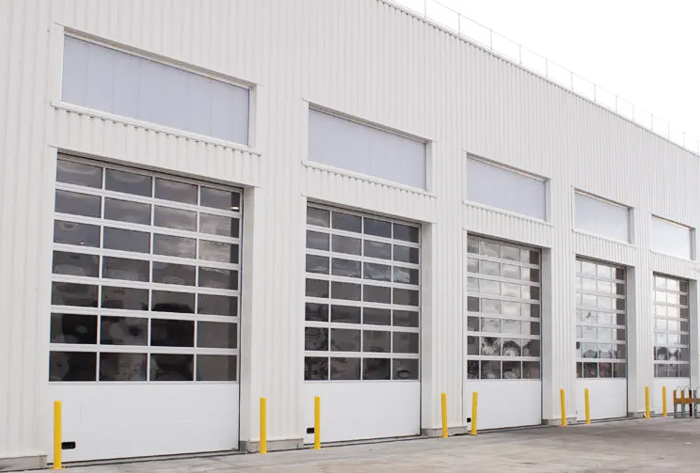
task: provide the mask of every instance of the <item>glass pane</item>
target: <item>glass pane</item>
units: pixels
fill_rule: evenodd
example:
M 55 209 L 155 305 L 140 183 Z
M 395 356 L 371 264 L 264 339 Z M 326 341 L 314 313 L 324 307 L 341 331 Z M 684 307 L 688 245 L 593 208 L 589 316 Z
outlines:
M 152 311 L 161 312 L 188 313 L 194 313 L 194 294 L 181 292 L 160 291 L 152 290 Z
M 200 223 L 199 232 L 235 238 L 239 238 L 239 220 L 234 218 L 205 214 L 201 213 L 200 216 Z
M 419 327 L 419 313 L 410 311 L 394 310 L 393 313 L 393 326 L 415 327 Z
M 144 318 L 120 317 L 102 316 L 100 327 L 100 343 L 104 345 L 125 345 L 146 346 L 148 343 L 148 319 Z
M 420 343 L 418 333 L 393 332 L 393 353 L 411 353 L 418 354 Z
M 62 159 L 58 159 L 57 164 L 56 181 L 61 182 L 95 188 L 102 188 L 102 168 L 100 167 L 69 161 Z
M 468 239 L 468 253 L 472 253 L 477 254 L 479 253 L 479 242 L 476 238 L 469 236 Z
M 150 197 L 152 194 L 152 181 L 151 177 L 134 173 L 111 169 L 107 169 L 105 179 L 105 188 L 108 190 L 125 193 Z
M 490 280 L 484 279 L 480 279 L 480 292 L 484 294 L 493 295 L 501 295 L 501 284 L 497 281 Z
M 489 318 L 482 318 L 481 330 L 485 332 L 490 332 L 501 333 L 501 319 Z
M 236 381 L 237 365 L 237 356 L 233 355 L 209 355 L 197 354 L 197 381 Z
M 103 244 L 104 248 L 124 251 L 146 253 L 150 253 L 150 234 L 144 232 L 104 227 L 104 240 Z
M 503 369 L 503 379 L 521 379 L 521 363 L 518 361 L 503 361 L 502 367 Z
M 419 264 L 419 249 L 417 248 L 406 247 L 398 245 L 394 245 L 393 250 L 393 259 L 396 261 L 412 263 Z
M 614 363 L 613 366 L 613 377 L 618 378 L 622 378 L 626 377 L 626 364 L 624 363 Z
M 49 381 L 96 381 L 96 353 L 82 352 L 55 352 L 53 350 L 50 354 L 50 364 Z
M 393 288 L 393 303 L 398 305 L 419 306 L 419 291 L 415 290 L 401 289 Z
M 500 339 L 491 337 L 481 337 L 481 355 L 490 356 L 500 356 L 501 354 Z
M 360 380 L 360 358 L 331 358 L 330 369 L 330 380 Z
M 479 355 L 479 337 L 473 336 L 469 336 L 467 337 L 468 351 L 468 355 Z
M 56 190 L 55 201 L 55 212 L 100 218 L 101 214 L 101 197 L 90 195 L 66 191 L 60 190 Z
M 520 261 L 520 248 L 513 247 L 506 245 L 501 245 L 501 258 L 507 260 L 516 261 Z
M 521 322 L 517 320 L 510 320 L 504 319 L 502 325 L 502 329 L 503 333 L 512 334 L 521 334 Z
M 381 309 L 364 307 L 363 312 L 364 317 L 363 322 L 364 324 L 379 325 L 383 325 L 387 326 L 391 325 L 391 313 L 390 309 Z
M 100 226 L 60 221 L 54 221 L 54 242 L 56 243 L 90 247 L 100 247 Z
M 151 225 L 151 204 L 146 204 L 110 198 L 105 198 L 105 219 L 147 225 Z
M 524 344 L 522 352 L 522 356 L 536 357 L 540 357 L 540 340 L 526 340 Z
M 365 358 L 363 361 L 363 379 L 368 380 L 386 380 L 391 379 L 391 359 L 387 358 Z
M 221 289 L 234 290 L 238 290 L 238 271 L 225 269 L 200 267 L 198 283 L 200 287 L 205 287 Z
M 362 352 L 372 352 L 391 353 L 391 332 L 387 331 L 365 330 L 363 332 L 363 341 Z
M 481 378 L 484 379 L 501 379 L 501 361 L 482 361 Z
M 93 315 L 75 314 L 65 314 L 53 313 L 51 317 L 50 339 L 51 343 L 82 344 L 96 344 L 97 340 L 97 317 Z
M 357 255 L 361 255 L 362 244 L 362 240 L 355 238 L 348 237 L 337 235 L 332 235 L 332 251 L 342 253 Z
M 359 307 L 343 306 L 333 305 L 331 309 L 331 321 L 335 323 L 340 323 L 361 324 L 361 308 Z
M 71 253 L 59 251 L 54 251 L 53 256 L 53 274 L 62 274 L 78 276 L 94 277 L 98 277 L 99 256 L 75 253 Z
M 240 196 L 238 193 L 229 191 L 222 190 L 201 186 L 201 192 L 200 205 L 207 207 L 230 211 L 240 211 Z
M 369 257 L 382 259 L 386 259 L 390 260 L 392 257 L 392 248 L 391 244 L 364 240 L 364 256 Z
M 501 285 L 502 295 L 508 297 L 520 298 L 521 293 L 521 286 L 516 284 L 508 283 L 502 283 Z M 529 287 L 527 286 L 523 286 L 523 290 Z M 524 294 L 523 294 L 524 298 L 529 298 Z
M 312 225 L 324 227 L 330 227 L 330 212 L 327 210 L 309 207 L 307 209 L 307 224 Z
M 365 285 L 363 288 L 363 301 L 367 302 L 391 304 L 391 287 L 386 287 Z M 397 301 L 400 305 L 403 302 Z
M 307 240 L 306 247 L 312 249 L 316 249 L 326 251 L 330 250 L 330 245 L 329 241 L 330 237 L 328 234 L 310 231 L 307 231 Z
M 474 258 L 467 258 L 467 262 L 468 272 L 473 273 L 477 273 L 479 272 L 480 262 L 478 259 Z
M 481 299 L 481 312 L 489 314 L 500 314 L 500 301 L 491 299 Z
M 150 381 L 193 381 L 193 365 L 194 359 L 193 355 L 181 354 L 151 354 L 150 363 Z
M 415 380 L 419 379 L 419 360 L 415 359 L 395 359 L 392 360 L 393 368 L 393 380 Z
M 480 241 L 480 252 L 482 255 L 497 258 L 500 256 L 500 250 L 498 244 L 486 241 Z
M 305 380 L 327 380 L 329 375 L 328 364 L 328 358 L 310 357 L 305 357 Z
M 115 287 L 110 287 L 102 286 L 102 303 L 101 307 L 106 308 L 132 310 L 148 310 L 148 290 L 142 289 Z
M 418 243 L 419 241 L 419 228 L 400 224 L 394 223 L 394 239 Z
M 355 284 L 338 282 L 332 282 L 332 298 L 336 299 L 347 300 L 352 300 L 357 301 L 361 300 L 361 287 L 359 284 Z
M 585 362 L 587 363 L 583 363 L 583 377 L 586 378 L 597 378 L 598 376 L 598 364 L 594 362 Z
M 501 273 L 502 277 L 512 279 L 521 279 L 521 269 L 520 267 L 508 264 L 503 264 L 501 269 Z M 529 270 L 529 268 L 521 268 L 524 270 Z
M 380 237 L 391 238 L 392 234 L 392 226 L 390 222 L 383 221 L 375 219 L 364 217 L 364 233 L 370 235 L 378 236 Z
M 191 231 L 197 231 L 197 216 L 196 212 L 170 208 L 168 207 L 155 206 L 154 211 L 154 225 L 160 227 Z
M 146 381 L 147 369 L 147 355 L 139 353 L 106 353 L 104 352 L 100 354 L 100 381 Z
M 197 312 L 201 314 L 229 316 L 237 317 L 238 299 L 234 296 L 212 295 L 206 294 L 198 294 L 198 308 Z
M 467 363 L 467 369 L 468 379 L 479 379 L 479 361 L 475 360 L 469 360 Z
M 128 280 L 139 281 L 148 281 L 150 272 L 148 261 L 110 257 L 103 257 L 103 278 Z
M 305 295 L 308 297 L 329 298 L 329 283 L 328 281 L 312 279 L 306 279 L 306 286 Z
M 194 322 L 186 320 L 151 319 L 151 346 L 194 347 Z
M 540 366 L 538 361 L 523 361 L 522 365 L 523 379 L 540 379 Z
M 153 262 L 153 282 L 167 284 L 171 284 L 191 286 L 195 286 L 195 267 L 193 266 L 158 262 Z
M 366 279 L 384 281 L 391 281 L 391 267 L 387 265 L 378 264 L 372 263 L 364 263 L 364 278 Z
M 496 262 L 488 261 L 485 260 L 480 262 L 480 270 L 481 274 L 495 276 L 500 276 L 500 264 Z
M 328 305 L 324 304 L 320 304 L 306 303 L 305 306 L 305 320 L 310 321 L 319 321 L 328 322 Z
M 480 311 L 480 307 L 479 298 L 475 297 L 469 297 L 467 298 L 468 306 L 468 311 L 473 312 L 478 312 Z
M 333 228 L 347 231 L 361 233 L 362 231 L 362 217 L 355 215 L 348 214 L 340 212 L 334 211 L 332 214 L 332 224 Z
M 213 261 L 237 264 L 239 261 L 239 246 L 236 244 L 199 240 L 199 259 Z
M 197 186 L 193 184 L 159 178 L 156 178 L 155 183 L 155 197 L 161 199 L 197 205 Z
M 328 257 L 324 257 L 315 255 L 306 255 L 306 272 L 310 273 L 329 274 L 330 260 Z
M 480 319 L 479 317 L 469 316 L 468 318 L 467 325 L 467 329 L 468 331 L 477 332 L 480 330 Z
M 519 339 L 504 339 L 502 349 L 502 356 L 510 356 L 512 357 L 521 356 L 522 353 L 521 348 L 521 343 Z
M 359 352 L 361 349 L 361 340 L 360 336 L 361 330 L 340 329 L 335 329 L 331 329 L 331 351 L 352 352 Z
M 332 274 L 338 276 L 360 278 L 362 274 L 361 262 L 357 261 L 341 259 L 337 258 L 333 258 L 332 263 Z
M 233 349 L 237 348 L 237 329 L 238 325 L 234 323 L 222 323 L 203 321 L 197 321 L 197 347 L 212 348 Z
M 52 284 L 51 305 L 57 305 L 91 307 L 97 307 L 97 286 L 82 284 L 54 282 Z
M 195 243 L 195 239 L 179 237 L 168 235 L 154 234 L 154 254 L 159 255 L 181 257 L 194 259 L 196 254 Z
M 327 351 L 329 347 L 328 339 L 329 335 L 329 328 L 309 327 L 305 327 L 305 351 Z

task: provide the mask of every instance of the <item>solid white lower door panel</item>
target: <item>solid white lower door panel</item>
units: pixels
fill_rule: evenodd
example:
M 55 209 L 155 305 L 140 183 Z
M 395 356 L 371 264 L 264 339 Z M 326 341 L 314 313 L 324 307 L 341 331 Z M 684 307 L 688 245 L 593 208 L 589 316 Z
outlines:
M 472 400 L 473 392 L 478 392 L 477 421 L 477 428 L 480 430 L 539 425 L 542 418 L 542 405 L 541 384 L 540 380 L 510 380 L 506 381 L 481 381 L 469 382 L 465 383 L 464 402 L 464 408 L 465 416 L 473 418 L 472 407 Z
M 627 378 L 609 379 L 591 378 L 593 379 L 577 379 L 576 403 L 577 409 L 576 415 L 579 420 L 585 420 L 585 389 L 589 388 L 590 412 L 591 419 L 598 419 L 621 418 L 627 416 Z

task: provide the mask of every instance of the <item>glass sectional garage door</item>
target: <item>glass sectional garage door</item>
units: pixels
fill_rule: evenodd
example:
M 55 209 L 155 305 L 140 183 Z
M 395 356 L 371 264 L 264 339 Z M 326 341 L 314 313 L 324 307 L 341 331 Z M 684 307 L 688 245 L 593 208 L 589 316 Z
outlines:
M 471 391 L 479 391 L 479 426 L 485 428 L 495 428 L 539 424 L 541 420 L 541 393 L 540 372 L 541 340 L 541 284 L 540 253 L 537 249 L 476 236 L 469 235 L 467 243 L 467 293 L 466 354 L 465 411 L 471 412 Z
M 589 389 L 591 418 L 595 419 L 621 417 L 627 416 L 626 343 L 626 272 L 624 268 L 608 263 L 576 259 L 576 329 L 577 415 L 579 419 L 585 418 L 585 389 Z
M 174 177 L 61 156 L 57 164 L 51 307 L 50 360 L 49 381 L 65 387 L 75 382 L 100 384 L 102 391 L 87 389 L 98 397 L 112 388 L 130 386 L 132 394 L 143 388 L 142 403 L 155 388 L 147 387 L 163 383 L 169 387 L 162 393 L 177 398 L 186 385 L 216 386 L 199 390 L 210 401 L 235 386 L 238 378 L 239 273 L 241 222 L 241 194 L 234 189 Z M 196 402 L 198 390 L 189 390 L 190 402 Z M 156 446 L 152 454 L 165 453 Z
M 385 218 L 311 205 L 307 209 L 305 307 L 305 378 L 308 394 L 306 410 L 313 407 L 313 395 L 321 395 L 328 426 L 324 428 L 324 440 L 343 440 L 416 434 L 419 430 L 419 376 L 420 230 L 418 226 Z

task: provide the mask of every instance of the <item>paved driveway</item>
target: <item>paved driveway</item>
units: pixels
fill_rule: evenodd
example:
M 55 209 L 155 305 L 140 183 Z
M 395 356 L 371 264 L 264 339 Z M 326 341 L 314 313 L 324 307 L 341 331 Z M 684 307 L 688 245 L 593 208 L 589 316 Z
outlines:
M 656 418 L 651 420 L 629 420 L 595 424 L 589 426 L 551 427 L 505 432 L 482 433 L 475 437 L 463 436 L 446 439 L 419 439 L 354 446 L 329 447 L 319 451 L 308 450 L 271 453 L 267 455 L 237 455 L 179 460 L 141 462 L 81 467 L 70 467 L 69 473 L 120 473 L 223 472 L 326 473 L 369 472 L 375 473 L 480 472 L 630 472 L 641 473 L 665 471 L 700 473 L 700 420 L 680 420 Z

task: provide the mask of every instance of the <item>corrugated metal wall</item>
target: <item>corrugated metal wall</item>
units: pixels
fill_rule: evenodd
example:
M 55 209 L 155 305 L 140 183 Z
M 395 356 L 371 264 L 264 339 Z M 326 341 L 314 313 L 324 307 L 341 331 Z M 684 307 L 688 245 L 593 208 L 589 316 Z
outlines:
M 697 280 L 698 264 L 649 253 L 649 221 L 651 213 L 698 227 L 698 158 L 650 132 L 381 0 L 239 0 L 230 3 L 211 0 L 8 0 L 0 3 L 0 311 L 0 456 L 38 455 L 47 452 L 50 421 L 46 389 L 52 193 L 56 149 L 248 186 L 246 193 L 246 241 L 242 315 L 241 439 L 258 438 L 256 399 L 267 396 L 270 439 L 300 439 L 303 434 L 300 400 L 302 382 L 304 213 L 307 198 L 424 222 L 423 321 L 423 429 L 439 426 L 439 392 L 448 392 L 450 425 L 463 425 L 463 261 L 465 230 L 545 247 L 545 307 L 544 418 L 558 417 L 558 390 L 563 387 L 574 393 L 574 261 L 576 253 L 635 267 L 634 313 L 630 315 L 630 411 L 643 409 L 643 386 L 652 382 L 651 271 L 658 271 Z M 249 149 L 60 104 L 60 70 L 64 27 L 255 84 L 253 135 Z M 308 102 L 430 139 L 429 191 L 421 192 L 305 163 Z M 550 222 L 542 223 L 464 203 L 464 153 L 472 153 L 550 178 Z M 572 210 L 575 187 L 634 207 L 634 245 L 626 245 L 572 231 Z

